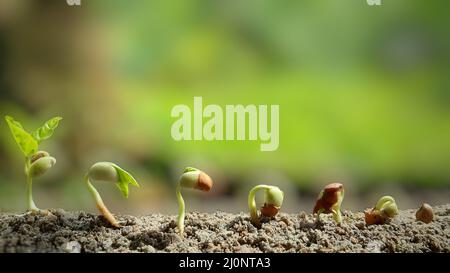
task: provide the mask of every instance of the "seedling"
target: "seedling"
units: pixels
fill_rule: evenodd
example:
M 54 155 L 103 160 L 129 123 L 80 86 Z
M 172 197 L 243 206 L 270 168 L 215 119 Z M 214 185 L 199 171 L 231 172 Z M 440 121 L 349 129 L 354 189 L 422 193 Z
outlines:
M 5 116 L 5 119 L 9 127 L 15 141 L 25 157 L 25 174 L 27 178 L 27 209 L 31 212 L 38 212 L 40 211 L 34 203 L 32 195 L 32 179 L 42 175 L 56 163 L 56 159 L 50 156 L 48 152 L 44 151 L 38 151 L 39 144 L 44 140 L 49 139 L 53 134 L 59 123 L 62 118 L 60 117 L 55 117 L 47 121 L 44 125 L 40 127 L 32 133 L 27 132 L 20 123 L 9 116 Z
M 255 226 L 260 226 L 260 222 L 257 210 L 255 198 L 256 193 L 260 190 L 264 190 L 264 205 L 260 209 L 261 215 L 268 217 L 274 217 L 278 213 L 281 208 L 283 201 L 284 197 L 284 193 L 276 186 L 264 185 L 256 185 L 249 193 L 248 200 L 248 204 L 250 211 L 251 221 Z
M 312 213 L 317 213 L 318 220 L 321 213 L 332 213 L 334 220 L 338 223 L 342 222 L 341 210 L 340 210 L 342 202 L 344 198 L 344 193 L 345 193 L 343 185 L 339 183 L 333 183 L 326 186 L 320 193 L 318 197 L 314 208 Z
M 91 182 L 103 181 L 104 182 L 114 182 L 125 198 L 127 198 L 129 194 L 128 184 L 131 184 L 139 188 L 139 185 L 132 175 L 127 172 L 114 163 L 108 162 L 98 162 L 91 166 L 91 167 L 85 176 L 85 182 L 96 203 L 97 207 L 110 224 L 115 227 L 120 227 L 119 223 L 105 205 L 99 193 L 94 187 Z
M 429 204 L 425 203 L 418 209 L 418 210 L 416 213 L 416 220 L 421 221 L 425 223 L 429 223 L 433 221 L 434 219 L 434 213 L 433 209 Z
M 395 201 L 393 197 L 389 196 L 382 196 L 379 200 L 373 209 L 368 209 L 364 212 L 365 214 L 365 221 L 367 225 L 379 224 L 383 224 L 394 217 L 398 214 L 398 209 Z
M 184 171 L 179 180 L 176 189 L 176 194 L 178 202 L 179 207 L 178 216 L 178 229 L 181 236 L 183 236 L 184 232 L 185 207 L 185 203 L 183 198 L 181 194 L 181 189 L 183 188 L 198 189 L 196 190 L 208 191 L 212 188 L 213 182 L 211 178 L 204 172 L 192 167 L 187 167 Z

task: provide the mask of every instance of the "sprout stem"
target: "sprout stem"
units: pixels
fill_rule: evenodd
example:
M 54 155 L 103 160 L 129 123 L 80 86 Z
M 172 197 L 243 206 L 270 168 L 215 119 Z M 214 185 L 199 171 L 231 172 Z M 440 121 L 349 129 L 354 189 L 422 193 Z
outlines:
M 258 185 L 251 189 L 250 193 L 249 191 L 248 201 L 248 205 L 250 210 L 251 220 L 253 224 L 258 225 L 260 224 L 259 218 L 258 216 L 255 198 L 256 192 L 262 189 L 266 189 L 267 190 L 271 188 L 271 186 L 265 185 Z
M 115 227 L 120 227 L 120 226 L 115 218 L 112 214 L 107 208 L 103 202 L 103 201 L 100 195 L 90 181 L 87 173 L 85 176 L 85 181 L 89 191 L 92 195 L 96 203 L 97 207 L 105 218 Z
M 26 158 L 25 165 L 25 171 L 27 178 L 27 188 L 26 192 L 27 198 L 27 207 L 29 211 L 33 212 L 37 212 L 40 210 L 35 204 L 33 200 L 32 193 L 32 178 L 29 173 L 30 163 L 30 159 L 28 158 Z
M 32 193 L 32 179 L 31 177 L 27 175 L 27 202 L 28 210 L 34 212 L 40 211 L 39 210 L 35 204 L 33 200 Z
M 375 207 L 376 209 L 381 211 L 385 209 L 387 206 L 392 204 L 396 202 L 395 201 L 392 196 L 382 196 L 384 197 L 380 198 Z
M 332 209 L 333 213 L 333 217 L 335 221 L 339 224 L 342 223 L 342 216 L 340 207 L 341 207 L 342 202 L 344 198 L 344 192 L 338 192 L 338 200 L 336 204 L 332 206 L 334 207 Z
M 176 194 L 179 207 L 178 216 L 178 227 L 180 234 L 180 236 L 183 236 L 184 232 L 184 227 L 185 209 L 185 203 L 183 198 L 181 194 L 181 185 L 179 182 L 176 188 Z

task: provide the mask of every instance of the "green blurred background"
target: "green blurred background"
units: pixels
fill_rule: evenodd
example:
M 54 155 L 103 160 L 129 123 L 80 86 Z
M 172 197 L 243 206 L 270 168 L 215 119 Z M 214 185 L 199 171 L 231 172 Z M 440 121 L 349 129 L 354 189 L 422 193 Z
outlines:
M 195 166 L 209 173 L 216 183 L 211 193 L 185 192 L 188 210 L 246 212 L 246 195 L 253 185 L 263 183 L 278 185 L 286 192 L 284 211 L 293 212 L 312 209 L 316 195 L 325 184 L 340 181 L 347 186 L 343 209 L 360 210 L 372 206 L 381 195 L 390 194 L 398 198 L 399 208 L 414 208 L 424 201 L 434 204 L 448 203 L 450 194 L 450 24 L 448 1 L 382 0 L 382 6 L 368 6 L 365 0 L 308 0 L 290 1 L 224 0 L 216 1 L 82 0 L 81 7 L 69 7 L 64 0 L 1 0 L 0 5 L 0 115 L 13 115 L 30 131 L 57 114 L 64 118 L 52 139 L 43 143 L 42 147 L 56 157 L 58 163 L 45 176 L 34 181 L 35 203 L 41 208 L 57 207 L 66 209 L 95 211 L 94 202 L 83 184 L 83 174 L 95 161 L 113 161 L 133 173 L 142 186 L 139 190 L 132 188 L 128 200 L 124 200 L 113 185 L 96 185 L 111 210 L 122 213 L 177 213 L 174 186 L 184 166 Z M 260 152 L 259 142 L 221 141 L 176 142 L 171 138 L 170 129 L 175 119 L 170 116 L 171 108 L 177 104 L 193 105 L 193 96 L 203 96 L 203 104 L 280 104 L 280 146 L 276 152 Z M 2 118 L 0 126 L 0 211 L 21 211 L 25 209 L 25 179 L 21 154 Z

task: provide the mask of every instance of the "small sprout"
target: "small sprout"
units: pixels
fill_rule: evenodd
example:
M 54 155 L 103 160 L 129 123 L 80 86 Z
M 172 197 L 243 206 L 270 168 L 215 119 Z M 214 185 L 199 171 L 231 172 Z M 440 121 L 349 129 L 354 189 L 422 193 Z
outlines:
M 425 223 L 429 223 L 433 221 L 434 219 L 434 213 L 433 209 L 429 204 L 425 203 L 417 210 L 416 215 L 416 219 Z
M 184 199 L 181 194 L 181 189 L 183 188 L 198 189 L 196 190 L 208 191 L 212 188 L 213 182 L 211 178 L 204 172 L 192 167 L 187 167 L 184 171 L 179 180 L 176 189 L 176 194 L 178 202 L 179 207 L 178 216 L 178 227 L 180 235 L 183 236 L 184 232 L 185 205 Z
M 46 151 L 38 151 L 39 145 L 42 141 L 50 138 L 53 134 L 59 123 L 63 119 L 60 117 L 56 117 L 49 120 L 42 126 L 33 132 L 31 133 L 27 132 L 20 123 L 10 116 L 6 116 L 5 119 L 9 127 L 14 139 L 25 157 L 25 173 L 27 177 L 27 207 L 30 212 L 38 212 L 40 211 L 34 203 L 32 195 L 32 179 L 42 175 L 48 171 L 56 163 L 56 159 L 52 157 Z
M 118 188 L 122 193 L 125 198 L 127 198 L 129 194 L 128 184 L 131 184 L 139 188 L 139 185 L 135 179 L 127 172 L 114 163 L 108 162 L 98 162 L 91 166 L 91 167 L 85 176 L 85 182 L 90 192 L 95 200 L 97 207 L 105 218 L 109 221 L 112 226 L 116 227 L 120 227 L 119 223 L 107 208 L 103 202 L 101 197 L 98 192 L 94 187 L 91 182 L 103 181 L 104 182 L 111 182 L 115 183 Z
M 284 197 L 284 193 L 276 186 L 264 185 L 256 185 L 249 193 L 248 200 L 248 204 L 250 211 L 251 221 L 255 226 L 260 226 L 260 222 L 259 217 L 257 212 L 257 208 L 255 198 L 256 192 L 260 190 L 264 190 L 264 204 L 260 210 L 261 214 L 266 217 L 274 217 L 278 213 L 281 208 L 283 201 Z
M 395 201 L 393 197 L 389 196 L 382 196 L 377 203 L 374 208 L 368 209 L 364 212 L 365 214 L 365 221 L 367 225 L 379 224 L 383 224 L 394 217 L 398 214 L 398 209 Z
M 344 198 L 344 193 L 345 193 L 343 185 L 340 183 L 333 183 L 326 186 L 320 193 L 318 197 L 314 208 L 312 213 L 317 213 L 317 217 L 319 217 L 321 213 L 332 213 L 334 220 L 338 223 L 342 222 L 341 210 L 340 210 L 342 202 Z

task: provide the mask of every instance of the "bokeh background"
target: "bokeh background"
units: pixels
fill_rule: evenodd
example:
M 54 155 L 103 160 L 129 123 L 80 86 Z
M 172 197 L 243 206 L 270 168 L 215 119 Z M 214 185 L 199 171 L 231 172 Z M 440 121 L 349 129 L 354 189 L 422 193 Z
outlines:
M 34 197 L 38 207 L 97 211 L 83 181 L 84 172 L 96 161 L 113 161 L 132 173 L 142 185 L 140 189 L 132 188 L 128 200 L 123 199 L 115 186 L 106 184 L 96 185 L 111 210 L 118 213 L 176 213 L 175 184 L 184 166 L 195 166 L 208 172 L 216 183 L 210 193 L 184 191 L 188 210 L 211 211 L 219 210 L 235 212 L 247 210 L 246 197 L 252 185 L 263 183 L 279 185 L 286 193 L 284 212 L 311 211 L 317 194 L 325 184 L 341 181 L 347 189 L 343 209 L 360 210 L 372 206 L 381 195 L 388 194 L 395 196 L 400 208 L 414 208 L 424 201 L 434 204 L 448 203 L 450 194 L 450 24 L 448 1 L 382 0 L 382 6 L 368 6 L 365 0 L 319 0 L 284 1 L 232 0 L 156 1 L 82 0 L 81 7 L 69 7 L 64 0 L 1 0 L 0 5 L 0 174 L 0 211 L 23 211 L 25 207 L 25 180 L 22 156 L 2 117 L 7 114 L 22 122 L 26 129 L 33 130 L 51 117 L 59 115 L 64 118 L 53 137 L 40 146 L 57 158 L 57 164 L 44 176 L 34 181 Z M 171 138 L 170 127 L 175 120 L 169 114 L 175 104 L 193 105 L 193 96 L 202 96 L 204 104 L 280 104 L 280 146 L 276 152 L 260 152 L 259 142 L 221 141 L 176 142 Z

